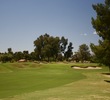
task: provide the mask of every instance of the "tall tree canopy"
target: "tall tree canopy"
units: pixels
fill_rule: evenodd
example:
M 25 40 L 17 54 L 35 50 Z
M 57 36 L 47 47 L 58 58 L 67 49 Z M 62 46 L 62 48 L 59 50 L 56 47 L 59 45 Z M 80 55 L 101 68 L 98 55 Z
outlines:
M 79 48 L 78 53 L 79 51 L 78 55 L 79 53 L 79 57 L 81 61 L 81 62 L 88 61 L 90 57 L 90 53 L 88 45 L 84 44 L 80 45 Z
M 59 51 L 60 43 L 59 45 L 60 41 L 59 37 L 54 37 L 47 34 L 44 35 L 42 35 L 35 40 L 34 42 L 35 50 L 36 54 L 40 60 L 42 60 L 46 58 L 48 58 L 48 62 L 50 59 L 50 57 L 55 58 L 57 57 Z
M 93 9 L 95 10 L 97 15 L 95 19 L 93 17 L 92 20 L 92 24 L 95 29 L 97 33 L 97 34 L 103 39 L 99 40 L 99 45 L 94 45 L 92 42 L 91 45 L 90 44 L 92 50 L 96 56 L 100 63 L 104 64 L 108 66 L 109 66 L 109 70 L 110 68 L 110 0 L 105 0 L 105 3 L 104 4 L 100 3 L 96 4 L 97 5 L 93 5 Z
M 67 51 L 66 50 L 64 57 L 65 55 L 66 60 L 68 60 L 68 58 L 72 56 L 73 52 L 72 53 L 73 46 L 72 48 L 72 43 L 70 42 L 68 46 Z
M 63 54 L 65 54 L 66 47 L 68 43 L 68 39 L 65 39 L 65 37 L 61 37 L 60 44 L 60 49 Z
M 55 60 L 57 59 L 60 54 L 63 54 L 65 57 L 65 59 L 71 57 L 72 53 L 72 48 L 73 50 L 72 44 L 70 41 L 69 46 L 68 43 L 68 39 L 66 39 L 63 37 L 61 37 L 61 40 L 59 37 L 55 37 L 51 36 L 46 33 L 46 34 L 40 36 L 34 41 L 35 51 L 36 55 L 39 60 L 43 60 L 48 59 L 49 62 L 51 57 L 52 58 Z M 67 44 L 68 46 L 68 47 L 67 49 Z

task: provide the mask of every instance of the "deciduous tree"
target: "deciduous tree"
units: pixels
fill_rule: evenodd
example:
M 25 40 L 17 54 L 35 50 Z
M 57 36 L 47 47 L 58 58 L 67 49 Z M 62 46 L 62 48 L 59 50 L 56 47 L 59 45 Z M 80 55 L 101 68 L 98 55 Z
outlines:
M 59 37 L 54 37 L 47 34 L 43 34 L 45 35 L 42 35 L 39 37 L 34 41 L 35 51 L 40 61 L 40 58 L 42 60 L 46 58 L 49 60 L 47 61 L 50 61 L 50 57 L 52 57 L 54 59 L 55 58 L 56 59 L 58 55 L 59 51 L 60 47 L 59 49 L 60 45 L 59 43 L 60 41 Z
M 90 57 L 90 53 L 88 45 L 84 44 L 83 44 L 79 46 L 79 51 L 78 49 L 79 54 L 78 52 L 81 62 L 88 61 Z
M 67 51 L 65 53 L 65 57 L 68 61 L 68 57 L 69 58 L 72 56 L 73 52 L 72 51 L 73 47 L 72 46 L 72 42 L 70 42 L 68 46 Z

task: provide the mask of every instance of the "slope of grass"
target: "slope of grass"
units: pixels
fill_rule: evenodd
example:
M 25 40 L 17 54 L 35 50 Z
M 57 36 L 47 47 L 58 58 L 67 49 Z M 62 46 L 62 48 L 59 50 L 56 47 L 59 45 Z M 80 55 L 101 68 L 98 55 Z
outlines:
M 34 91 L 42 91 L 40 92 L 46 91 L 50 89 L 61 87 L 65 85 L 82 79 L 86 78 L 82 73 L 71 69 L 69 64 L 42 64 L 30 63 L 26 62 L 28 63 L 10 63 L 0 64 L 0 98 L 7 98 L 12 97 L 16 95 L 26 94 L 30 93 L 34 93 Z M 27 99 L 26 97 L 25 99 Z
M 59 66 L 59 64 L 57 65 L 54 64 L 54 65 L 45 65 L 44 71 L 46 67 L 49 70 L 53 71 L 54 74 L 56 71 L 55 72 L 52 69 L 55 69 L 55 68 L 53 68 L 53 67 L 57 67 L 56 70 L 57 70 L 57 68 L 59 68 L 60 69 L 63 70 L 63 68 L 61 68 L 65 66 L 66 69 L 68 69 L 70 72 L 73 70 L 74 75 L 76 75 L 77 76 L 77 74 L 74 73 L 74 72 L 77 72 L 79 74 L 79 73 L 83 73 L 87 77 L 83 79 L 78 81 L 73 81 L 73 82 L 56 87 L 53 88 L 44 89 L 44 90 L 36 90 L 37 91 L 29 92 L 29 93 L 24 93 L 20 95 L 17 95 L 13 97 L 10 97 L 10 98 L 6 98 L 2 100 L 110 100 L 110 83 L 109 82 L 107 82 L 105 80 L 110 80 L 110 78 L 103 76 L 102 72 L 107 72 L 108 70 L 107 68 L 99 69 L 98 70 L 77 70 L 77 69 L 71 69 L 71 71 L 70 71 L 70 69 L 68 69 L 68 67 L 66 67 L 66 66 L 70 66 L 70 64 L 67 65 L 60 65 L 60 66 L 62 66 L 62 67 L 58 67 Z M 51 70 L 50 67 L 53 66 Z M 81 76 L 79 76 L 80 78 Z M 49 67 L 48 67 L 49 66 Z

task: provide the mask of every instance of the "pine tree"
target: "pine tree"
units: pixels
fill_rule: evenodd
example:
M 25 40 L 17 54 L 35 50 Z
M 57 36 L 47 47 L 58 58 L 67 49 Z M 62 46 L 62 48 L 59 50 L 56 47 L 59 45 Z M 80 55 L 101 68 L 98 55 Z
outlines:
M 104 4 L 100 3 L 99 3 L 95 5 L 93 5 L 93 9 L 95 10 L 97 15 L 95 19 L 93 17 L 92 19 L 92 23 L 93 27 L 96 31 L 98 35 L 103 39 L 99 40 L 99 45 L 95 45 L 91 43 L 90 47 L 91 47 L 92 50 L 96 56 L 100 63 L 104 64 L 105 65 L 109 66 L 109 71 L 110 69 L 110 0 L 105 0 L 105 3 Z

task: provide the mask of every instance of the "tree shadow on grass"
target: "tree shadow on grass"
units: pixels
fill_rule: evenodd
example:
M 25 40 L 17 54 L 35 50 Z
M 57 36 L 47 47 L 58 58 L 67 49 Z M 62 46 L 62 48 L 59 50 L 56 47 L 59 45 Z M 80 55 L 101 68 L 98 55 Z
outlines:
M 110 80 L 104 80 L 105 82 L 110 83 Z
M 110 76 L 110 73 L 101 73 L 104 75 Z M 110 83 L 110 80 L 104 80 L 105 82 Z
M 109 73 L 101 73 L 105 75 L 110 75 L 110 71 Z

